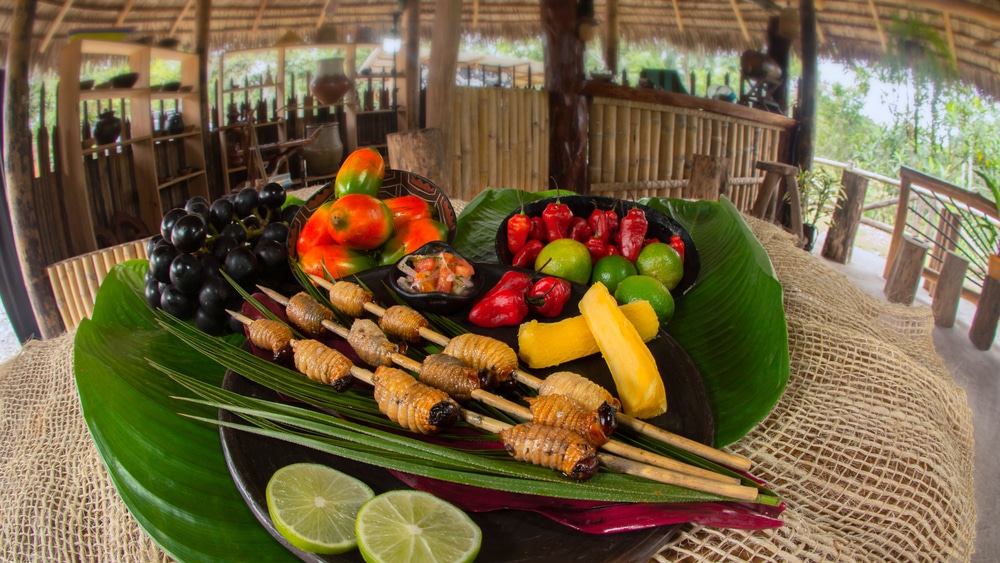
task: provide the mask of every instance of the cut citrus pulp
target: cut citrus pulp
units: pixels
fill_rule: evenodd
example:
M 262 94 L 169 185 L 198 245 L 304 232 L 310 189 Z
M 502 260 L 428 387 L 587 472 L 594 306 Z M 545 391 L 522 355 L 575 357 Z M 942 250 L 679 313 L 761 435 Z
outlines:
M 407 490 L 396 490 L 382 494 L 367 502 L 358 513 L 356 524 L 358 546 L 363 557 L 369 563 L 455 563 L 473 561 L 480 550 L 482 538 L 481 529 L 464 512 L 447 502 L 426 492 Z
M 354 548 L 357 544 L 355 533 L 355 518 L 362 505 L 375 496 L 373 491 L 364 483 L 346 474 L 323 465 L 308 463 L 299 463 L 286 466 L 276 471 L 266 486 L 266 501 L 269 513 L 277 531 L 293 546 L 310 553 L 325 554 L 343 553 Z

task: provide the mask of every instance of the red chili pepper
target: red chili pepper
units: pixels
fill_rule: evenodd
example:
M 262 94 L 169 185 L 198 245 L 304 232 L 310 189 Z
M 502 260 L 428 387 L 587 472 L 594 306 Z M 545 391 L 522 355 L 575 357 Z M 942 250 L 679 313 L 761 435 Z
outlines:
M 571 222 L 568 233 L 568 238 L 571 238 L 580 242 L 584 242 L 593 236 L 593 231 L 587 222 L 587 220 L 580 217 L 574 217 Z
M 544 317 L 551 318 L 558 316 L 562 311 L 571 294 L 571 284 L 566 280 L 552 276 L 548 276 L 536 281 L 527 294 L 527 301 L 530 310 L 535 313 Z
M 642 247 L 648 227 L 648 223 L 643 210 L 637 207 L 633 207 L 621 221 L 620 227 L 621 237 L 621 251 L 622 255 L 631 262 L 634 262 Z
M 531 217 L 531 223 L 529 236 L 529 240 L 533 240 L 546 241 L 546 231 L 544 222 L 540 216 Z
M 483 297 L 483 300 L 500 291 L 507 290 L 515 290 L 525 292 L 532 287 L 532 282 L 531 278 L 528 273 L 513 270 L 509 270 L 499 280 Z
M 592 261 L 592 264 L 596 264 L 596 262 L 605 256 L 609 255 L 609 248 L 613 248 L 612 246 L 596 237 L 592 237 L 584 243 L 590 253 Z
M 593 236 L 606 243 L 611 239 L 611 230 L 609 229 L 608 218 L 604 210 L 595 209 L 588 219 L 588 224 L 593 232 Z
M 643 246 L 644 247 L 654 243 L 660 242 L 658 238 L 654 237 L 650 238 L 644 239 Z
M 524 247 L 515 255 L 512 261 L 512 266 L 523 268 L 534 268 L 534 263 L 541 251 L 546 244 L 540 240 L 533 239 L 528 241 Z
M 618 214 L 612 209 L 605 211 L 605 216 L 607 217 L 608 225 L 609 232 L 614 233 L 619 230 L 620 223 Z
M 677 251 L 683 263 L 685 255 L 685 244 L 679 235 L 672 235 L 670 239 L 669 245 Z
M 515 326 L 520 324 L 529 313 L 524 290 L 505 289 L 483 298 L 472 308 L 469 314 L 469 321 L 479 327 L 492 328 L 503 326 Z
M 542 213 L 542 219 L 545 225 L 548 242 L 567 237 L 570 224 L 574 216 L 567 204 L 559 203 L 558 199 L 556 201 L 548 204 Z
M 521 212 L 511 217 L 507 223 L 507 241 L 508 247 L 512 255 L 515 254 L 523 248 L 527 241 L 530 233 L 531 225 L 531 218 L 524 214 L 523 207 Z

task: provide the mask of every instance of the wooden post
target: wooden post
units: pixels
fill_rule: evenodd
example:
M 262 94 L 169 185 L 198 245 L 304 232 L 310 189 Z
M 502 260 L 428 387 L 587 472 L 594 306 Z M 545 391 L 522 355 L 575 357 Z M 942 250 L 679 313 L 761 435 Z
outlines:
M 405 42 L 404 47 L 405 57 L 404 74 L 406 78 L 404 100 L 407 111 L 407 130 L 415 130 L 420 128 L 420 90 L 419 35 L 420 0 L 406 0 L 406 9 Z
M 953 326 L 955 321 L 966 272 L 968 267 L 968 261 L 953 251 L 948 250 L 945 254 L 942 268 L 933 293 L 932 310 L 936 325 L 947 328 Z
M 841 185 L 842 192 L 838 199 L 832 218 L 830 227 L 821 253 L 823 257 L 839 263 L 844 264 L 850 261 L 854 241 L 860 222 L 868 183 L 868 179 L 845 169 L 842 174 Z
M 28 0 L 15 3 L 10 22 L 6 70 L 4 82 L 3 133 L 7 197 L 20 267 L 31 305 L 42 338 L 51 338 L 65 331 L 48 276 L 41 241 L 42 226 L 38 222 L 37 206 L 41 203 L 48 204 L 53 202 L 37 202 L 33 196 L 34 169 L 31 132 L 29 126 L 29 74 L 32 32 L 38 0 Z
M 969 332 L 969 338 L 976 348 L 984 351 L 990 349 L 995 338 L 1000 314 L 1000 281 L 987 275 L 983 284 L 983 288 Z
M 727 185 L 729 164 L 725 157 L 698 154 L 693 156 L 692 171 L 688 189 L 687 199 L 716 201 Z
M 198 75 L 197 79 L 198 101 L 200 107 L 201 123 L 201 148 L 207 158 L 204 158 L 206 179 L 214 180 L 211 184 L 222 187 L 221 177 L 216 170 L 216 160 L 207 156 L 212 154 L 212 132 L 209 127 L 210 103 L 210 95 L 208 83 L 208 63 L 210 51 L 209 26 L 211 7 L 211 0 L 199 0 L 196 7 L 195 48 L 195 52 L 198 56 L 197 69 Z M 223 195 L 222 189 L 213 189 L 209 186 L 210 199 L 214 199 Z
M 613 76 L 617 76 L 619 71 L 618 65 L 620 36 L 619 17 L 618 0 L 607 0 L 606 5 L 606 34 L 604 43 L 605 45 L 605 65 L 609 73 Z
M 901 174 L 900 190 L 894 224 L 893 232 L 891 236 L 889 248 L 887 254 L 887 261 L 883 276 L 887 277 L 894 261 L 898 249 L 902 242 L 908 213 L 910 193 L 912 188 L 912 183 L 909 175 Z
M 442 137 L 442 154 L 447 155 L 442 168 L 442 183 L 438 186 L 448 194 L 452 183 L 451 174 L 452 136 L 454 117 L 454 86 L 460 37 L 461 9 L 461 0 L 437 0 L 435 10 L 433 34 L 427 85 L 426 122 L 427 127 L 440 129 Z
M 908 235 L 904 235 L 898 252 L 892 264 L 884 289 L 884 294 L 890 302 L 908 305 L 912 304 L 916 294 L 923 271 L 924 260 L 930 245 L 924 241 L 916 239 Z
M 390 133 L 386 136 L 389 161 L 389 166 L 394 169 L 409 171 L 422 176 L 433 182 L 446 193 L 450 193 L 439 183 L 446 173 L 445 160 L 445 154 L 442 149 L 442 132 L 438 129 L 420 129 L 402 132 Z
M 576 3 L 559 0 L 540 0 L 541 21 L 544 35 L 545 87 L 549 94 L 550 122 L 549 167 L 553 187 L 572 189 L 580 193 L 586 193 L 589 189 L 587 174 L 587 140 L 588 106 L 586 98 L 580 92 L 584 70 L 583 58 L 585 47 L 577 32 Z
M 798 168 L 811 170 L 814 150 L 816 129 L 816 97 L 818 86 L 818 41 L 814 0 L 799 0 L 799 4 L 801 27 L 801 43 L 802 71 L 799 96 L 800 103 L 799 110 L 799 118 L 800 128 L 796 138 L 796 147 L 795 152 Z

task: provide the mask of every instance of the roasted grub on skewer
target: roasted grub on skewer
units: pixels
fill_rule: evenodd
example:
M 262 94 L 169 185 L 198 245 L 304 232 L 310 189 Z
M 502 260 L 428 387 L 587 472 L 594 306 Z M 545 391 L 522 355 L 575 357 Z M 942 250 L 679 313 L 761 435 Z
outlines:
M 409 342 L 418 342 L 421 338 L 420 329 L 429 327 L 429 322 L 425 317 L 415 310 L 409 307 L 401 305 L 394 305 L 385 310 L 378 323 L 381 328 L 387 332 Z
M 334 308 L 335 308 L 345 315 L 354 318 L 361 317 L 365 310 L 364 305 L 375 301 L 372 293 L 366 290 L 359 285 L 351 282 L 343 281 L 336 281 L 329 289 L 329 299 Z
M 320 383 L 331 385 L 336 391 L 342 391 L 348 388 L 353 380 L 351 374 L 352 362 L 340 352 L 315 340 L 292 340 L 291 345 L 294 352 L 294 360 L 296 369 L 311 379 Z
M 616 417 L 616 409 L 605 401 L 597 410 L 586 410 L 578 401 L 567 395 L 548 395 L 525 399 L 529 404 L 532 415 L 532 423 L 562 427 L 575 431 L 596 447 L 604 445 L 617 426 Z
M 311 335 L 320 335 L 325 331 L 321 321 L 333 319 L 334 315 L 332 311 L 304 292 L 299 292 L 288 300 L 286 307 L 286 315 L 292 323 Z
M 393 364 L 392 354 L 400 352 L 399 347 L 388 339 L 376 323 L 368 319 L 355 319 L 347 339 L 353 349 L 364 362 L 372 366 L 389 366 Z
M 288 326 L 278 321 L 262 318 L 247 323 L 249 339 L 254 346 L 271 351 L 273 355 L 272 360 L 277 363 L 282 363 L 291 357 L 293 353 L 290 343 L 293 337 L 291 330 Z
M 488 373 L 484 370 L 478 370 L 467 365 L 457 358 L 443 353 L 429 355 L 423 360 L 419 373 L 421 382 L 444 391 L 457 401 L 464 402 L 471 400 L 473 391 L 477 389 L 483 389 L 487 383 Z
M 442 426 L 451 426 L 457 422 L 460 409 L 459 405 L 444 392 L 423 384 L 407 373 L 397 368 L 379 366 L 373 374 L 374 396 L 380 410 L 389 418 L 403 427 L 417 433 L 426 434 L 434 433 Z
M 553 373 L 546 377 L 538 388 L 538 392 L 540 396 L 561 394 L 571 396 L 587 410 L 596 410 L 605 402 L 620 410 L 620 402 L 605 389 L 592 381 L 580 375 L 570 372 L 563 371 Z
M 468 365 L 477 369 L 488 369 L 490 374 L 489 381 L 491 388 L 499 389 L 505 387 L 511 380 L 511 375 L 518 365 L 517 356 L 513 349 L 503 342 L 489 337 L 471 333 L 466 333 L 453 337 L 444 348 L 443 353 L 453 356 Z
M 508 452 L 516 459 L 547 467 L 560 472 L 574 479 L 582 481 L 590 478 L 597 472 L 599 465 L 595 448 L 576 432 L 563 428 L 532 423 L 522 423 L 499 432 L 500 438 Z

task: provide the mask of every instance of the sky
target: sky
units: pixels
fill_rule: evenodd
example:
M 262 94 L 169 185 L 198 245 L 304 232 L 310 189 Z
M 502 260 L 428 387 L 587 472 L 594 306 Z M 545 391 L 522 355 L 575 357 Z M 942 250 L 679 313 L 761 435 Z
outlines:
M 871 81 L 871 88 L 866 96 L 866 100 L 862 113 L 880 125 L 891 121 L 892 117 L 886 103 L 887 101 L 892 102 L 902 103 L 909 89 L 905 88 L 898 88 L 894 86 L 880 81 L 873 77 Z M 855 76 L 853 71 L 845 65 L 830 61 L 821 61 L 818 68 L 820 82 L 850 85 L 855 84 Z

